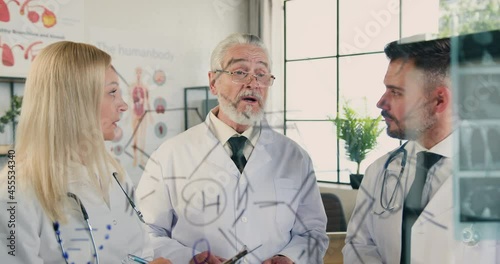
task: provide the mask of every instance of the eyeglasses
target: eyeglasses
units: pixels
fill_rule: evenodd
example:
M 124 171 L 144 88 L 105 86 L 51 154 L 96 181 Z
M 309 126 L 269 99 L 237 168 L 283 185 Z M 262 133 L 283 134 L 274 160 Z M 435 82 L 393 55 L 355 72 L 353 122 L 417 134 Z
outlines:
M 235 83 L 240 84 L 244 84 L 248 83 L 248 79 L 247 79 L 249 76 L 254 77 L 259 84 L 265 86 L 272 86 L 275 79 L 275 76 L 274 76 L 270 74 L 251 74 L 247 72 L 239 70 L 235 71 L 215 70 L 214 73 L 225 73 L 231 75 L 232 82 Z

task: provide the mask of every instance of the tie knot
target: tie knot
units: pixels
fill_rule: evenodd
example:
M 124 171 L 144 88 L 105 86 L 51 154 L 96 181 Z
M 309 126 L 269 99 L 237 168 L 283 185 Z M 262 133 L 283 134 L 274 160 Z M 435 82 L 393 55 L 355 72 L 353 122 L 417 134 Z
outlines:
M 239 137 L 233 137 L 229 138 L 228 142 L 230 146 L 232 151 L 233 151 L 233 155 L 237 153 L 243 152 L 242 151 L 247 139 L 245 136 L 241 136 Z
M 417 164 L 427 169 L 428 170 L 429 169 L 442 158 L 442 156 L 438 154 L 425 151 L 422 151 L 417 153 Z

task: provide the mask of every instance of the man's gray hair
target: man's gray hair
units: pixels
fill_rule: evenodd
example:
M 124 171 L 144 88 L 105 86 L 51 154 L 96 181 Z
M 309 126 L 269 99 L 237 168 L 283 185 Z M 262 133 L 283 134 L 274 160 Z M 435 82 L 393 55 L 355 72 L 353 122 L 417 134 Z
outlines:
M 222 61 L 228 50 L 230 48 L 235 45 L 242 44 L 248 44 L 253 45 L 259 47 L 263 49 L 269 61 L 269 69 L 271 69 L 271 59 L 269 53 L 262 40 L 258 37 L 254 35 L 248 34 L 237 33 L 233 33 L 219 43 L 216 47 L 212 53 L 211 58 L 211 71 L 214 71 L 218 69 L 222 69 L 223 65 L 222 66 Z

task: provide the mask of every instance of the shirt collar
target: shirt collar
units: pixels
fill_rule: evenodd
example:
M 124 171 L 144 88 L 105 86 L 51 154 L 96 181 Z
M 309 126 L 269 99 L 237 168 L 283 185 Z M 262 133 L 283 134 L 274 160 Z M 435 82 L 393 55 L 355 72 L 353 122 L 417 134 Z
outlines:
M 422 151 L 427 151 L 429 152 L 438 154 L 444 157 L 451 158 L 453 155 L 453 133 L 451 133 L 445 138 L 437 144 L 430 149 L 428 150 L 417 142 L 415 141 L 416 150 L 417 152 Z
M 215 116 L 219 113 L 219 106 L 217 106 L 211 110 L 209 114 L 210 124 L 210 128 L 218 140 L 224 145 L 230 137 L 236 135 L 241 135 L 238 133 L 232 128 L 219 119 Z M 255 147 L 260 134 L 260 123 L 256 126 L 251 126 L 241 134 L 242 136 L 244 136 L 249 140 L 253 147 Z

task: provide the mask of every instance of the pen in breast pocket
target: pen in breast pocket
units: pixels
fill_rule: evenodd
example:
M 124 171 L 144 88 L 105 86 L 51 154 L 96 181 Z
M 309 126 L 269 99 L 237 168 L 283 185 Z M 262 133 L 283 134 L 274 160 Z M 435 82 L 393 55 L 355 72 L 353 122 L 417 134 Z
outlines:
M 140 257 L 136 256 L 132 254 L 128 254 L 129 261 L 130 260 L 135 261 L 137 263 L 146 264 L 150 262 Z

